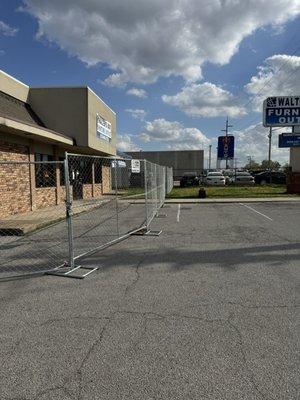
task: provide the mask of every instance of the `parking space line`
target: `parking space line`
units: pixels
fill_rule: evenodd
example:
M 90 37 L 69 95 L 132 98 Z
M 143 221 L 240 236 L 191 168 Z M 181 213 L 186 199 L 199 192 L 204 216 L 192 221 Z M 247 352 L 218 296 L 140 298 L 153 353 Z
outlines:
M 258 214 L 271 221 L 273 221 L 273 219 L 264 214 L 249 206 L 243 203 L 238 203 L 241 205 L 249 209 Z
M 176 221 L 179 222 L 180 218 L 180 216 L 181 204 L 178 204 L 178 208 Z

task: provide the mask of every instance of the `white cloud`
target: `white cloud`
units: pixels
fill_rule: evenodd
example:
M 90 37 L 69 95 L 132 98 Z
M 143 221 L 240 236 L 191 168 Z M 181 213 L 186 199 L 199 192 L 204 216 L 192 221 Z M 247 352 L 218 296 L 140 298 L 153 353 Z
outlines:
M 146 98 L 147 96 L 147 92 L 143 89 L 134 88 L 130 88 L 126 93 L 129 95 L 131 95 L 141 98 Z
M 166 149 L 200 149 L 204 146 L 210 143 L 210 141 L 199 129 L 195 128 L 187 128 L 183 126 L 180 122 L 174 121 L 168 121 L 162 118 L 146 122 L 143 133 L 139 134 L 139 139 L 145 143 L 152 142 L 164 142 Z
M 139 149 L 135 143 L 133 142 L 132 135 L 126 134 L 122 134 L 124 135 L 118 135 L 117 138 L 117 149 L 124 152 L 129 151 L 138 151 Z
M 231 133 L 235 136 L 235 157 L 237 158 L 239 166 L 243 166 L 247 161 L 247 156 L 251 156 L 254 160 L 259 162 L 265 159 L 268 159 L 268 148 L 269 138 L 268 140 L 269 128 L 264 128 L 261 123 L 252 125 L 241 131 L 235 131 Z M 272 160 L 282 163 L 289 162 L 289 149 L 278 148 L 278 133 L 287 132 L 288 128 L 284 128 L 274 130 L 272 140 Z
M 208 82 L 205 82 L 201 84 L 191 84 L 184 87 L 181 91 L 176 94 L 171 96 L 165 95 L 162 96 L 163 101 L 166 103 L 177 107 L 188 115 L 193 116 L 211 117 L 222 116 L 239 117 L 245 115 L 245 109 L 238 104 L 238 102 L 231 93 L 225 90 L 220 87 Z
M 201 78 L 201 66 L 207 61 L 221 65 L 226 64 L 237 51 L 242 40 L 259 28 L 271 24 L 278 27 L 300 13 L 300 0 L 279 0 L 273 7 L 268 0 L 163 0 L 149 0 L 145 1 L 127 0 L 63 0 L 24 0 L 24 9 L 38 19 L 38 37 L 45 37 L 89 65 L 105 62 L 111 69 L 113 74 L 105 83 L 119 85 L 129 81 L 139 83 L 150 83 L 156 81 L 158 77 L 174 75 L 181 76 L 187 81 L 195 81 Z
M 147 114 L 147 112 L 145 110 L 141 109 L 126 109 L 125 111 L 131 114 L 133 118 L 138 119 L 142 121 L 144 120 Z
M 281 96 L 296 95 L 300 93 L 300 56 L 278 55 L 274 55 L 265 60 L 264 65 L 258 67 L 258 74 L 252 77 L 249 83 L 245 87 L 246 91 L 252 96 L 254 110 L 261 111 L 262 109 L 263 100 L 267 97 L 272 96 Z
M 101 83 L 107 86 L 116 87 L 124 87 L 126 84 L 126 79 L 124 79 L 124 74 L 116 73 L 114 73 L 110 75 L 104 80 L 98 82 Z
M 15 36 L 17 34 L 18 30 L 17 28 L 14 28 L 5 23 L 6 22 L 0 21 L 0 35 L 9 36 Z

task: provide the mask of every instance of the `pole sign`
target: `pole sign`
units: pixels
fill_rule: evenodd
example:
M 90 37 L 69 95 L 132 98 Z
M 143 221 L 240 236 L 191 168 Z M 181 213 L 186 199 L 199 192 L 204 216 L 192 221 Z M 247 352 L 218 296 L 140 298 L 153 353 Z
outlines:
M 233 159 L 234 157 L 234 136 L 230 135 L 226 136 L 219 136 L 218 139 L 218 159 Z
M 131 169 L 132 173 L 140 173 L 140 160 L 136 159 L 132 159 L 131 162 Z
M 300 147 L 300 133 L 283 133 L 279 135 L 279 148 L 285 148 L 296 147 Z
M 265 100 L 263 104 L 263 125 L 266 127 L 270 127 L 274 126 L 278 127 L 285 126 L 293 126 L 300 125 L 300 96 L 285 96 L 283 97 L 270 97 Z

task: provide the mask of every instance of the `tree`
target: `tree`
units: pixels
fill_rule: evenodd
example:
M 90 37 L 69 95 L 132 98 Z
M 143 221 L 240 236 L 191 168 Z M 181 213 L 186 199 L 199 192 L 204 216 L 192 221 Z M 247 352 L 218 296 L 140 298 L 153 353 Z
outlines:
M 260 169 L 260 165 L 256 162 L 257 161 L 251 160 L 251 162 L 249 162 L 243 167 L 247 170 L 252 171 L 258 170 Z
M 281 166 L 279 162 L 277 161 L 272 161 L 271 159 L 270 166 L 272 171 L 277 171 L 279 170 Z M 263 160 L 261 163 L 261 169 L 266 170 L 270 169 L 269 168 L 269 161 L 267 160 Z

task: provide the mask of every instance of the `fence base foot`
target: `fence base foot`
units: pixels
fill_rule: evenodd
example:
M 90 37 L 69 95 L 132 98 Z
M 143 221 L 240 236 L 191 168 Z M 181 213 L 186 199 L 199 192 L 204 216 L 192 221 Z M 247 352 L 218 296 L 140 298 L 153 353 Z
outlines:
M 158 231 L 148 230 L 145 228 L 143 228 L 137 231 L 132 233 L 131 235 L 134 236 L 159 236 L 162 232 L 162 230 Z
M 143 235 L 148 236 L 160 236 L 160 235 L 162 232 L 162 230 L 158 231 L 154 231 L 150 230 L 148 231 Z
M 98 267 L 78 266 L 75 266 L 77 267 L 72 268 L 67 271 L 60 271 L 59 269 L 52 271 L 46 272 L 46 275 L 51 275 L 64 277 L 78 279 L 83 279 L 89 275 L 93 272 L 99 269 Z M 74 271 L 80 270 L 78 269 L 89 270 L 89 272 L 87 272 L 81 275 L 74 274 Z

